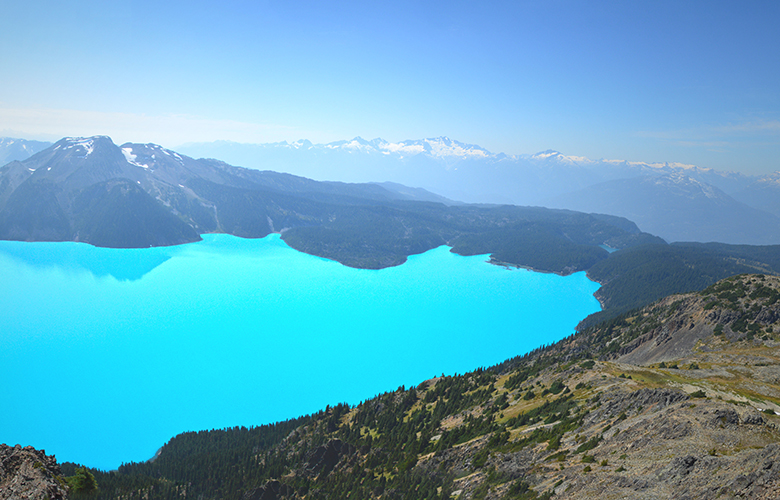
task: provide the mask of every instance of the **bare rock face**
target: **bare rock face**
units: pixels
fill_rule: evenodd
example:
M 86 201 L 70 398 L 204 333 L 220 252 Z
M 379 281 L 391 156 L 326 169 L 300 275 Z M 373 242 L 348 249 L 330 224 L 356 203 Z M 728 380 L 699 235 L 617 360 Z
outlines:
M 54 456 L 47 456 L 43 450 L 37 450 L 29 446 L 23 448 L 19 445 L 12 447 L 2 444 L 0 448 L 0 500 L 14 500 L 67 499 L 67 491 L 57 478 L 62 474 Z
M 244 496 L 244 500 L 279 500 L 289 498 L 297 497 L 293 489 L 277 480 L 271 480 L 262 486 L 247 492 Z
M 309 457 L 306 466 L 307 470 L 319 475 L 325 476 L 332 471 L 343 458 L 354 454 L 356 450 L 354 446 L 345 443 L 338 439 L 332 439 L 324 445 L 319 447 L 312 452 Z

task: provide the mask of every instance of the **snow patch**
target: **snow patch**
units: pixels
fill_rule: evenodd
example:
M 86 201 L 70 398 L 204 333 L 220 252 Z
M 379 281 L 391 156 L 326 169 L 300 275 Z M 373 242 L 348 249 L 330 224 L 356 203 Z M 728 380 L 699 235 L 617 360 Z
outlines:
M 375 149 L 369 145 L 364 143 L 358 137 L 342 145 L 341 147 L 348 150 L 353 151 L 357 150 L 360 151 L 370 151 Z
M 133 154 L 132 147 L 128 147 L 124 148 L 121 148 L 121 150 L 126 159 L 127 162 L 131 164 L 145 169 L 149 169 L 150 167 L 149 165 L 136 162 L 137 156 Z
M 84 149 L 85 153 L 84 158 L 88 157 L 94 150 L 94 138 L 67 138 L 69 145 L 63 149 L 65 150 L 73 148 L 80 148 Z
M 181 156 L 174 152 L 165 148 L 157 147 L 160 151 L 166 155 L 175 159 L 179 164 L 183 165 L 183 160 Z M 155 155 L 152 155 L 152 158 L 155 159 Z
M 384 150 L 388 153 L 409 154 L 417 154 L 422 153 L 426 150 L 422 144 L 387 143 L 383 143 L 379 147 Z
M 541 152 L 533 155 L 534 160 L 535 159 L 546 159 L 552 157 L 559 156 L 564 157 L 559 152 L 552 150 L 546 150 L 548 151 Z
M 430 147 L 431 152 L 434 156 L 447 157 L 469 157 L 486 158 L 491 156 L 487 151 L 476 146 L 463 144 L 456 141 L 452 141 L 447 137 L 443 137 L 436 139 L 426 139 L 425 141 Z

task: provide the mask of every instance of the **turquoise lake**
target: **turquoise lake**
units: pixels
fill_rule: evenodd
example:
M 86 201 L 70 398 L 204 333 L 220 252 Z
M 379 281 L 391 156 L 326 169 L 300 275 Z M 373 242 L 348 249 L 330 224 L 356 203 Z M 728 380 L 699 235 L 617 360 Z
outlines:
M 0 393 L 4 405 L 0 414 L 0 443 L 31 445 L 56 455 L 59 461 L 73 461 L 108 470 L 126 462 L 147 460 L 170 438 L 183 431 L 263 424 L 311 413 L 340 402 L 356 404 L 379 393 L 414 384 L 443 373 L 449 375 L 491 365 L 572 334 L 577 322 L 600 308 L 593 294 L 599 286 L 580 273 L 564 277 L 490 265 L 486 256 L 461 257 L 442 247 L 411 257 L 401 266 L 380 270 L 359 270 L 292 250 L 276 234 L 255 241 L 224 235 L 204 235 L 202 242 L 172 247 L 141 249 L 105 249 L 77 243 L 0 242 Z

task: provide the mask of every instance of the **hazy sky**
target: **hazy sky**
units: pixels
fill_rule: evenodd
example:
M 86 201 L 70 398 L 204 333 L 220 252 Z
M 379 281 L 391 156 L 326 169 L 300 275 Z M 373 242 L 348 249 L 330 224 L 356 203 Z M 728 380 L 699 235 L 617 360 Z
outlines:
M 358 136 L 396 141 L 444 135 L 497 152 L 516 154 L 556 149 L 566 154 L 643 161 L 674 161 L 753 173 L 780 170 L 780 1 L 572 1 L 560 0 L 477 2 L 440 1 L 330 2 L 83 0 L 63 1 L 3 1 L 0 30 L 0 135 L 43 139 L 100 134 L 112 136 L 115 142 L 154 142 L 172 148 L 187 142 L 225 140 L 257 143 L 306 138 L 314 142 L 326 142 Z

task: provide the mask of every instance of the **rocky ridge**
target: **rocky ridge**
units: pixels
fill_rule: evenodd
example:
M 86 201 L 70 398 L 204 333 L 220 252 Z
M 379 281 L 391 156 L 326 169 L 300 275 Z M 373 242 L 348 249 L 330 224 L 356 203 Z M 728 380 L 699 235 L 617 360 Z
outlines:
M 60 479 L 61 471 L 54 456 L 47 456 L 44 450 L 37 450 L 29 446 L 25 447 L 18 445 L 13 447 L 2 444 L 0 448 L 0 500 L 20 500 L 63 499 L 67 498 L 67 489 Z

